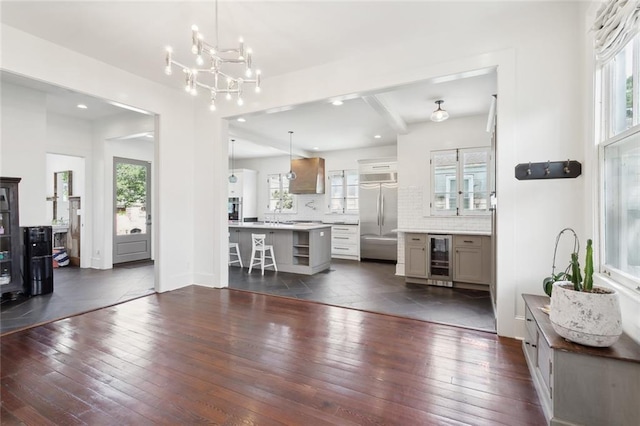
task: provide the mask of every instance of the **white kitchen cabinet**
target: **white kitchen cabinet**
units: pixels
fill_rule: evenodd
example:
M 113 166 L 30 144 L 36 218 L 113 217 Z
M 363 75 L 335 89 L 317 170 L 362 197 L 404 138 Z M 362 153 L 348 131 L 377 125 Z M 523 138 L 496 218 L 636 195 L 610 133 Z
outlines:
M 332 227 L 331 252 L 331 257 L 335 258 L 355 260 L 360 260 L 360 238 L 358 225 L 354 225 L 334 224 Z
M 230 171 L 229 176 L 233 173 L 238 180 L 234 183 L 228 182 L 228 198 L 238 198 L 242 199 L 242 218 L 258 218 L 258 204 L 257 181 L 258 172 L 254 170 L 244 169 L 236 169 Z

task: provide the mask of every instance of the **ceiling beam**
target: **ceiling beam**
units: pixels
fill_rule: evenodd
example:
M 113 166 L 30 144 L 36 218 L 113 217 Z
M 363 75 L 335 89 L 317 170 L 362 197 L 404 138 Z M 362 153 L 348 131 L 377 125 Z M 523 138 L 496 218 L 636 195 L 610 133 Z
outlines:
M 230 126 L 228 131 L 231 138 L 235 138 L 240 144 L 243 139 L 259 145 L 270 147 L 282 152 L 282 155 L 289 155 L 289 141 L 283 141 L 271 138 L 243 129 Z M 295 142 L 294 140 L 292 151 L 292 156 L 309 158 L 317 156 L 317 153 L 310 152 L 306 150 L 300 149 L 295 147 Z
M 362 99 L 387 122 L 387 124 L 399 134 L 404 135 L 408 133 L 407 125 L 400 115 L 390 109 L 379 99 L 377 95 L 365 95 Z

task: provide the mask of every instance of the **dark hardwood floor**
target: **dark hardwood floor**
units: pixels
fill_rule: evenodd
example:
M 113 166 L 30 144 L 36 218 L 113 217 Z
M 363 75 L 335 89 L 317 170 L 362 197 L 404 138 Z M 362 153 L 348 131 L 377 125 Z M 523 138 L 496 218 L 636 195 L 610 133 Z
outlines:
M 214 289 L 192 286 L 174 291 L 153 295 L 4 336 L 0 342 L 2 394 L 1 419 L 2 425 L 23 424 L 107 424 L 152 424 L 335 425 L 368 424 L 421 425 L 544 425 L 545 420 L 523 356 L 520 342 L 488 333 L 294 299 L 227 289 Z

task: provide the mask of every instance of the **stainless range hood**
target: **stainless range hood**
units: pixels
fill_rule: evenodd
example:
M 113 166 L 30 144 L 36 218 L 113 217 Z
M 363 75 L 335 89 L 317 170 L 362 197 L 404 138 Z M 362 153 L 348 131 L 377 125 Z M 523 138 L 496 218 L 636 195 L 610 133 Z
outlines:
M 291 161 L 291 169 L 296 175 L 296 179 L 289 182 L 289 192 L 293 194 L 325 194 L 325 161 L 323 158 L 315 157 L 313 158 L 308 158 L 296 159 Z

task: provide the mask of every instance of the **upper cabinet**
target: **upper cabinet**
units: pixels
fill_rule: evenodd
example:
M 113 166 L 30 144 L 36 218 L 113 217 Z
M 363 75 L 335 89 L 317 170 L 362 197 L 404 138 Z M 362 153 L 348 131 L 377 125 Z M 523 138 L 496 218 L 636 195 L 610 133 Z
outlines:
M 231 170 L 229 176 L 234 175 L 237 179 L 237 181 L 233 183 L 228 181 L 228 198 L 241 198 L 242 200 L 243 218 L 253 218 L 258 216 L 257 212 L 258 208 L 257 178 L 258 172 L 254 170 L 244 169 L 234 169 L 236 170 Z

